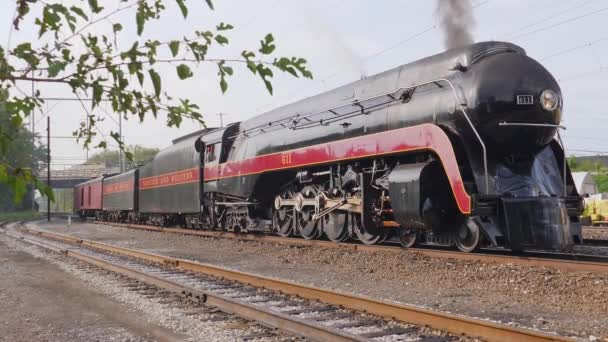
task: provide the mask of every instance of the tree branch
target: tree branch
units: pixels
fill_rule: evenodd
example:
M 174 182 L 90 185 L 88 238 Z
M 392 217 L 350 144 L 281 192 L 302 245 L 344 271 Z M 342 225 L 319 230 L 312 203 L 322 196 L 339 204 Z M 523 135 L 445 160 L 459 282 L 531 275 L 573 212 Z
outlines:
M 57 79 L 45 78 L 41 78 L 22 76 L 10 76 L 0 79 L 2 81 L 8 80 L 13 81 L 28 81 L 52 83 L 68 83 L 70 82 L 65 79 Z
M 49 55 L 57 50 L 58 48 L 63 46 L 66 42 L 79 35 L 85 30 L 93 25 L 94 25 L 101 21 L 106 20 L 110 17 L 118 13 L 131 8 L 139 3 L 137 1 L 124 7 L 119 8 L 109 13 L 104 16 L 94 20 L 90 21 L 86 24 L 70 35 L 62 40 L 61 42 L 56 43 L 52 49 L 48 51 Z M 29 67 L 24 71 L 24 75 L 30 72 L 33 68 Z

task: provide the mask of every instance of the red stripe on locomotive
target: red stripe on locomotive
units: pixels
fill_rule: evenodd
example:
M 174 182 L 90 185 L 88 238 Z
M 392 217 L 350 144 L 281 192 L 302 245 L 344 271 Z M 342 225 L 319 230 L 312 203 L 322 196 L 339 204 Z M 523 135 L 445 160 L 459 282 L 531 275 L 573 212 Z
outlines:
M 379 155 L 413 151 L 418 150 L 429 150 L 435 152 L 441 161 L 449 181 L 458 206 L 461 212 L 467 214 L 471 212 L 471 201 L 464 185 L 450 140 L 443 130 L 434 124 L 423 124 L 415 126 L 330 142 L 282 152 L 263 155 L 239 161 L 228 162 L 223 164 L 210 166 L 205 168 L 205 181 L 242 176 L 276 170 L 296 168 L 305 166 L 330 163 L 342 160 L 355 159 Z
M 429 150 L 435 152 L 440 159 L 451 185 L 452 190 L 461 213 L 469 214 L 471 210 L 471 201 L 464 185 L 450 140 L 440 127 L 432 124 L 424 124 L 417 126 L 404 128 L 347 139 L 276 153 L 264 155 L 239 161 L 228 162 L 223 164 L 210 166 L 205 168 L 205 182 L 225 178 L 236 177 L 284 169 L 288 169 L 320 164 L 325 164 L 342 160 L 355 159 L 379 155 L 422 150 Z M 200 179 L 198 168 L 192 168 L 140 179 L 139 184 L 141 190 L 185 184 L 195 182 Z

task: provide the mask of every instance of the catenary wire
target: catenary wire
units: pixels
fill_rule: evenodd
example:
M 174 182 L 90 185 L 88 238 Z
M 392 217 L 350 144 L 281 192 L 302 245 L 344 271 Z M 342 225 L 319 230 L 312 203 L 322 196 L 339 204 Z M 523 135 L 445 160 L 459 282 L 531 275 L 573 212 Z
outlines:
M 584 14 L 569 18 L 547 26 L 531 31 L 519 34 L 512 37 L 509 39 L 516 39 L 526 37 L 558 27 L 578 20 L 589 16 L 601 13 L 608 10 L 608 6 L 600 9 L 591 11 Z
M 580 50 L 588 48 L 602 42 L 607 41 L 608 41 L 608 37 L 603 37 L 605 38 L 602 38 L 591 41 L 564 49 L 563 49 L 552 54 L 546 56 L 539 59 L 539 61 L 545 61 L 549 59 L 563 55 Z
M 533 22 L 525 25 L 514 31 L 506 35 L 507 39 L 511 38 L 519 33 L 523 33 L 526 29 L 545 23 L 550 20 L 559 16 L 566 13 L 569 13 L 590 3 L 596 0 L 584 0 L 580 1 L 575 5 L 551 14 L 542 17 L 542 19 Z

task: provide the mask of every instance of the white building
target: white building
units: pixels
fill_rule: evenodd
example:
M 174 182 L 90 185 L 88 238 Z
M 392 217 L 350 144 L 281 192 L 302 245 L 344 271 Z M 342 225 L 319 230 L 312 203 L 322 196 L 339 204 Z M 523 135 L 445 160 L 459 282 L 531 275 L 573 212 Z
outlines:
M 580 195 L 586 197 L 586 195 L 593 195 L 598 193 L 598 188 L 596 183 L 591 173 L 586 171 L 584 172 L 573 172 L 572 174 L 575 186 L 577 190 Z

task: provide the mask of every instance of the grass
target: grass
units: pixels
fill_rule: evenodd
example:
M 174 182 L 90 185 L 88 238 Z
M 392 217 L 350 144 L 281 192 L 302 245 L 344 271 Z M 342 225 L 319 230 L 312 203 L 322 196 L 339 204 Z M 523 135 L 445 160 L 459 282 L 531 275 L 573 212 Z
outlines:
M 593 177 L 598 187 L 598 192 L 602 193 L 604 192 L 608 192 L 608 174 L 595 174 L 597 175 L 593 175 Z
M 40 213 L 39 213 L 35 211 L 28 210 L 30 211 L 9 212 L 5 213 L 0 213 L 0 222 L 14 221 L 18 221 L 32 219 L 41 217 Z

